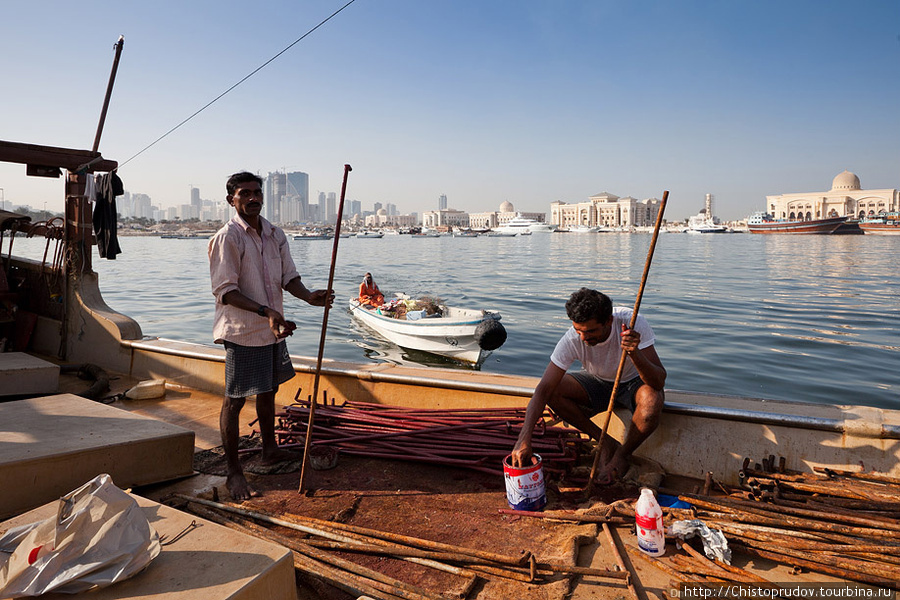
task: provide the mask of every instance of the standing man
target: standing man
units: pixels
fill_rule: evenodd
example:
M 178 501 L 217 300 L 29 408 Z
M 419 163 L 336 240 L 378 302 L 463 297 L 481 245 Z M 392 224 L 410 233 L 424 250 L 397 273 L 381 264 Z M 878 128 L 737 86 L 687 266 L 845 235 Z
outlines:
M 610 298 L 595 290 L 583 288 L 572 294 L 566 305 L 567 314 L 572 324 L 558 343 L 527 407 L 524 424 L 512 453 L 513 466 L 530 466 L 532 454 L 532 432 L 546 405 L 567 422 L 593 438 L 599 439 L 603 432 L 590 418 L 607 409 L 622 352 L 627 354 L 615 401 L 617 405 L 633 410 L 632 420 L 622 444 L 606 435 L 600 458 L 603 466 L 597 477 L 599 483 L 608 483 L 626 473 L 630 455 L 657 428 L 664 401 L 664 387 L 667 374 L 654 347 L 654 333 L 646 319 L 638 314 L 633 331 L 628 329 L 633 311 L 622 307 L 613 308 Z M 584 370 L 567 373 L 567 369 L 577 360 Z
M 212 292 L 216 298 L 214 332 L 215 343 L 224 343 L 226 351 L 225 397 L 220 415 L 220 428 L 227 464 L 226 485 L 234 501 L 243 501 L 257 494 L 248 483 L 242 469 L 238 453 L 239 415 L 247 397 L 255 396 L 262 442 L 262 461 L 269 465 L 291 457 L 290 453 L 277 448 L 274 431 L 276 393 L 280 384 L 295 376 L 284 338 L 292 334 L 297 325 L 283 317 L 283 290 L 313 306 L 324 306 L 333 302 L 334 295 L 326 290 L 309 291 L 302 282 L 290 254 L 288 241 L 283 231 L 260 216 L 263 203 L 262 179 L 249 171 L 231 175 L 226 184 L 227 201 L 237 212 L 211 239 L 208 248 Z

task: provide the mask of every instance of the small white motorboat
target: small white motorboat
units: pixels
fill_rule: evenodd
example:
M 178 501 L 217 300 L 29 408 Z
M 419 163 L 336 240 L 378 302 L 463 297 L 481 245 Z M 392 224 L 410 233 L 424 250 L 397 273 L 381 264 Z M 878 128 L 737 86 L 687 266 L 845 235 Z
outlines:
M 380 232 L 376 231 L 371 231 L 367 230 L 365 231 L 361 231 L 356 234 L 355 237 L 361 239 L 378 239 L 382 238 L 384 234 Z
M 425 310 L 408 310 L 402 318 L 388 316 L 387 311 L 359 304 L 358 298 L 351 298 L 348 303 L 351 314 L 383 338 L 403 348 L 422 351 L 448 357 L 461 362 L 480 365 L 490 352 L 500 347 L 506 341 L 506 331 L 500 323 L 501 315 L 497 311 L 464 309 L 438 304 L 439 312 L 428 315 Z M 405 295 L 399 294 L 400 299 L 410 300 Z

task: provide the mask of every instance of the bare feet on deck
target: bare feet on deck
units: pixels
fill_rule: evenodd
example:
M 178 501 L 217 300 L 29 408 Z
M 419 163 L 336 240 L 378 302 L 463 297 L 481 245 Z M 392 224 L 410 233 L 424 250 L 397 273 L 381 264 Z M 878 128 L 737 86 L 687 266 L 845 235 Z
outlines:
M 622 456 L 618 453 L 615 453 L 611 460 L 603 462 L 595 478 L 595 482 L 602 485 L 609 485 L 623 478 L 629 468 L 629 462 L 627 458 Z
M 265 465 L 275 465 L 287 461 L 300 461 L 303 457 L 302 453 L 277 448 L 270 452 L 263 451 L 260 462 Z
M 251 498 L 261 495 L 250 486 L 245 477 L 242 473 L 229 474 L 226 480 L 226 486 L 233 500 L 237 502 L 242 502 Z

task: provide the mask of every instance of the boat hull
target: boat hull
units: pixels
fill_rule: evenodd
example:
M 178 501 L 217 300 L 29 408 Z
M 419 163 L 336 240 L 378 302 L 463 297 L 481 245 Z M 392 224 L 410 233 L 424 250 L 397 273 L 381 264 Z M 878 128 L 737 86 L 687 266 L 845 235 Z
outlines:
M 829 234 L 833 232 L 845 222 L 848 217 L 844 216 L 824 219 L 805 221 L 770 221 L 759 223 L 748 223 L 748 228 L 751 233 L 764 234 Z
M 500 320 L 499 313 L 470 310 L 448 307 L 446 316 L 438 318 L 426 318 L 415 320 L 398 319 L 378 314 L 376 310 L 364 307 L 355 299 L 350 299 L 349 304 L 351 315 L 385 339 L 403 348 L 432 353 L 466 363 L 480 365 L 489 353 L 480 348 L 475 336 L 476 327 L 485 320 Z
M 882 222 L 872 223 L 860 222 L 859 226 L 865 234 L 886 235 L 900 235 L 900 221 L 893 221 L 891 222 Z

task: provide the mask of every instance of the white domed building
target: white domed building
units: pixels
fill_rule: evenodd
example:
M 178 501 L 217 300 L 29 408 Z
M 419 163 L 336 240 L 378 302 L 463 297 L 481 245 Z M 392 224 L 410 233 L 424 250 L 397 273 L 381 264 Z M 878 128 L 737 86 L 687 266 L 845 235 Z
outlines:
M 871 217 L 884 213 L 897 211 L 900 207 L 900 192 L 896 189 L 862 189 L 859 177 L 855 174 L 846 170 L 834 177 L 830 191 L 823 192 L 810 192 L 775 195 L 766 197 L 766 211 L 777 219 L 798 220 L 806 221 L 841 216 L 848 216 L 852 219 Z

